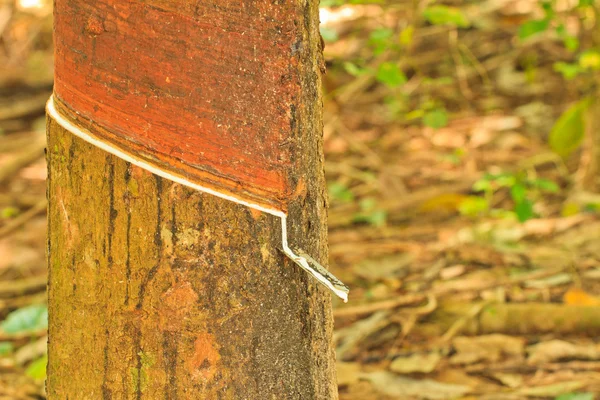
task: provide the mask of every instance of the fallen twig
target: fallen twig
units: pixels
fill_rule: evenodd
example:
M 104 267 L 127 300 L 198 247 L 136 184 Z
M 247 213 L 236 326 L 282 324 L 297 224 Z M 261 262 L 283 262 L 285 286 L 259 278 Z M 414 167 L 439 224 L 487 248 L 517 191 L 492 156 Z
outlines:
M 45 91 L 35 95 L 30 95 L 17 99 L 11 99 L 2 102 L 0 109 L 0 121 L 19 118 L 38 112 L 42 112 L 51 93 Z
M 373 313 L 377 311 L 392 309 L 402 306 L 410 305 L 423 302 L 428 298 L 425 294 L 411 294 L 407 295 L 403 295 L 393 299 L 351 307 L 345 307 L 334 310 L 334 317 L 338 318 L 354 316 L 361 316 Z
M 461 324 L 452 330 L 453 335 L 458 333 L 472 335 L 493 333 L 514 334 L 522 335 L 547 333 L 560 334 L 578 334 L 597 335 L 600 331 L 600 308 L 592 306 L 579 306 L 563 304 L 533 302 L 529 303 L 487 304 L 481 309 L 469 303 L 442 305 L 430 316 L 427 322 L 416 327 L 419 334 L 429 337 L 442 335 L 455 325 L 457 320 L 465 319 Z
M 44 156 L 43 151 L 46 145 L 46 141 L 45 136 L 42 135 L 36 140 L 26 149 L 5 164 L 0 166 L 0 184 L 13 177 L 18 171 Z
M 47 279 L 46 275 L 39 275 L 37 276 L 31 277 L 24 279 L 18 280 L 4 281 L 0 281 L 0 297 L 12 297 L 33 292 L 46 290 Z
M 408 194 L 401 199 L 396 198 L 384 199 L 377 203 L 378 208 L 386 211 L 391 215 L 418 205 L 426 201 L 446 193 L 459 193 L 469 191 L 472 187 L 474 180 L 468 180 L 463 182 L 441 185 L 432 188 L 428 188 Z M 352 223 L 356 213 L 360 211 L 358 204 L 354 203 L 335 208 L 330 211 L 329 224 L 330 228 L 343 226 Z
M 0 238 L 4 237 L 13 232 L 22 226 L 37 215 L 42 213 L 46 211 L 47 205 L 47 201 L 48 200 L 44 199 L 40 201 L 34 206 L 22 214 L 18 216 L 9 222 L 4 226 L 0 228 Z
M 467 314 L 455 321 L 449 329 L 444 333 L 440 339 L 440 343 L 447 343 L 461 331 L 467 324 L 470 321 L 477 317 L 483 310 L 487 305 L 491 304 L 492 301 L 486 301 L 475 305 L 471 308 Z

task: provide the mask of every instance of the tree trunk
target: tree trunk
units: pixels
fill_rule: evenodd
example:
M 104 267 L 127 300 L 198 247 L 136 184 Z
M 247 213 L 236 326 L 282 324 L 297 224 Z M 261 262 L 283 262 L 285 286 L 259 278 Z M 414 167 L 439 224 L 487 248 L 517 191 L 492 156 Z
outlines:
M 337 399 L 334 356 L 331 341 L 333 324 L 329 293 L 281 253 L 281 226 L 278 218 L 160 178 L 80 140 L 49 117 L 48 123 L 49 207 L 49 358 L 47 387 L 48 399 Z M 322 106 L 319 69 L 322 62 L 318 31 L 318 1 L 309 0 L 302 6 L 296 1 L 295 25 L 304 39 L 297 69 L 301 81 L 290 105 L 295 114 L 288 128 L 293 160 L 287 178 L 295 189 L 288 204 L 290 238 L 319 261 L 326 262 L 326 199 L 323 170 L 322 141 Z M 155 0 L 152 5 L 184 13 L 191 6 L 172 0 Z M 267 16 L 277 2 L 261 1 Z M 128 63 L 153 54 L 130 54 Z M 95 60 L 90 57 L 81 57 L 82 68 Z M 182 28 L 181 40 L 192 41 Z M 61 40 L 61 30 L 56 29 L 57 42 Z M 239 90 L 255 90 L 251 84 Z
M 590 192 L 597 193 L 600 189 L 600 88 L 595 88 L 594 98 L 585 116 L 586 120 L 585 138 L 583 144 L 583 149 L 580 185 L 580 189 Z M 597 85 L 600 85 L 600 79 L 597 79 Z
M 589 192 L 596 193 L 600 191 L 600 74 L 596 71 L 593 78 L 592 90 L 589 94 L 592 100 L 585 116 L 585 134 L 582 155 L 580 162 L 580 171 L 576 177 L 579 189 Z M 600 10 L 598 5 L 594 5 L 593 9 L 596 25 L 592 37 L 593 48 L 597 48 L 600 44 L 600 23 L 597 18 L 600 18 Z

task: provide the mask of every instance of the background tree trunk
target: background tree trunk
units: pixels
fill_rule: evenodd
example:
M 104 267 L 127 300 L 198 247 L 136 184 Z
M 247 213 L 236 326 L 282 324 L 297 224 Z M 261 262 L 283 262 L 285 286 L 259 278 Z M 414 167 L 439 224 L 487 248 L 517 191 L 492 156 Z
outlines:
M 281 245 L 280 219 L 164 180 L 81 141 L 49 118 L 48 124 L 49 204 L 49 360 L 47 385 L 48 399 L 337 399 L 334 356 L 331 344 L 332 324 L 330 294 L 278 250 Z M 327 259 L 326 240 L 326 204 L 322 149 L 322 106 L 319 69 L 322 62 L 318 30 L 318 1 L 309 0 L 303 9 L 305 48 L 300 56 L 301 91 L 293 104 L 298 113 L 288 133 L 294 142 L 294 167 L 289 178 L 297 188 L 289 207 L 290 222 L 288 227 L 292 241 L 325 263 Z

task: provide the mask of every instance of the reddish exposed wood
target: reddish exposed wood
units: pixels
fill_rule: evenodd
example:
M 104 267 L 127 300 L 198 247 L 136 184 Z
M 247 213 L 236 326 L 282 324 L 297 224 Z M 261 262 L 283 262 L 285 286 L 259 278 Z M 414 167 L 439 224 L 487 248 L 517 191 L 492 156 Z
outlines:
M 284 210 L 291 192 L 288 176 L 295 140 L 296 103 L 301 92 L 299 58 L 303 51 L 301 30 L 295 25 L 301 2 L 262 0 L 254 1 L 218 0 L 173 2 L 164 0 L 128 1 L 100 0 L 55 0 L 55 27 L 61 34 L 56 43 L 56 74 L 55 91 L 61 110 L 100 138 L 128 153 L 195 182 L 226 193 L 232 193 L 245 200 Z

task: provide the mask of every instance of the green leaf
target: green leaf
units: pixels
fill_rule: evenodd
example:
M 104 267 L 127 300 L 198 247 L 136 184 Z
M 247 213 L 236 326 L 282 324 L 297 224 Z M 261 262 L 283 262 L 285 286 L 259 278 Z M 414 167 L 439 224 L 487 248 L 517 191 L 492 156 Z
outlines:
M 580 65 L 562 62 L 558 62 L 553 65 L 554 71 L 561 73 L 564 79 L 571 80 L 578 76 L 580 73 L 584 72 Z
M 434 5 L 426 8 L 423 12 L 423 17 L 429 22 L 434 25 L 449 25 L 462 28 L 466 28 L 470 26 L 470 22 L 468 19 L 459 8 L 452 7 L 441 5 Z
M 549 137 L 549 144 L 552 150 L 562 157 L 566 158 L 575 150 L 579 147 L 584 137 L 584 131 L 585 127 L 584 120 L 584 115 L 591 102 L 590 99 L 586 98 L 578 102 L 566 110 L 560 117 L 551 130 Z
M 568 217 L 573 216 L 578 214 L 582 212 L 582 207 L 578 204 L 574 202 L 565 202 L 561 210 L 560 215 L 563 217 Z
M 566 394 L 562 394 L 555 398 L 555 400 L 594 400 L 594 395 L 591 393 L 568 393 Z
M 567 30 L 564 24 L 560 24 L 556 29 L 556 32 L 559 37 L 562 38 L 564 46 L 570 51 L 576 51 L 579 46 L 579 40 L 575 37 L 570 35 Z M 550 19 L 549 16 L 548 19 Z
M 408 26 L 402 30 L 399 36 L 399 43 L 404 46 L 408 46 L 413 43 L 413 39 L 415 28 L 413 25 Z
M 359 204 L 361 212 L 356 214 L 353 219 L 356 222 L 366 222 L 375 226 L 379 227 L 384 225 L 387 219 L 387 215 L 386 211 L 377 208 L 377 200 L 374 198 L 366 198 L 361 200 Z
M 12 353 L 14 349 L 13 343 L 11 342 L 0 342 L 0 357 L 8 355 Z
M 392 37 L 393 33 L 392 29 L 386 28 L 378 28 L 374 30 L 373 30 L 370 35 L 369 40 L 371 43 L 377 43 L 384 42 L 388 40 Z
M 354 63 L 350 62 L 344 62 L 343 65 L 344 69 L 351 75 L 356 77 L 364 74 L 369 71 L 367 70 L 369 69 L 359 67 L 359 66 Z
M 441 108 L 439 108 L 428 112 L 424 115 L 423 120 L 424 125 L 432 128 L 437 129 L 441 128 L 447 125 L 448 121 L 448 116 L 445 110 Z
M 558 185 L 553 181 L 547 179 L 539 178 L 540 179 L 536 179 L 531 182 L 533 186 L 543 191 L 554 193 L 557 193 L 560 189 Z
M 376 77 L 378 81 L 383 83 L 390 87 L 396 87 L 406 83 L 407 79 L 405 75 L 398 65 L 394 63 L 389 62 L 385 62 L 379 65 Z
M 26 375 L 34 380 L 39 381 L 44 381 L 46 378 L 46 370 L 48 359 L 46 355 L 32 362 L 29 366 L 26 371 Z
M 510 192 L 511 190 L 511 196 L 514 202 L 516 203 L 520 203 L 526 200 L 526 198 L 527 190 L 525 186 L 521 184 L 515 184 L 515 185 L 511 187 Z
M 589 50 L 580 54 L 578 62 L 580 67 L 587 70 L 600 70 L 600 52 L 593 50 Z
M 492 184 L 490 180 L 485 178 L 482 178 L 475 182 L 472 187 L 473 191 L 478 192 L 483 192 L 492 191 L 493 189 Z
M 568 33 L 564 24 L 560 23 L 556 28 L 556 32 L 558 36 L 562 38 L 563 37 L 567 35 L 568 35 Z
M 561 24 L 556 27 L 556 32 L 558 36 L 562 39 L 565 46 L 569 51 L 576 51 L 579 47 L 579 40 L 574 36 L 570 35 L 566 28 L 565 24 Z M 547 19 L 551 19 L 553 17 L 547 16 Z
M 335 200 L 342 202 L 350 202 L 354 200 L 354 196 L 352 192 L 343 184 L 338 182 L 332 182 L 328 187 L 330 196 Z
M 46 305 L 31 305 L 12 312 L 7 317 L 0 325 L 0 329 L 6 333 L 13 334 L 31 332 L 42 330 L 47 328 L 48 324 L 48 311 Z
M 496 184 L 500 187 L 511 187 L 516 184 L 517 180 L 516 176 L 512 174 L 500 174 L 496 175 L 493 179 Z
M 595 1 L 596 0 L 579 0 L 578 7 L 584 7 L 593 6 Z
M 499 219 L 508 219 L 513 220 L 516 216 L 516 212 L 503 209 L 495 208 L 490 210 L 489 214 L 492 218 Z M 505 240 L 511 240 L 509 239 L 502 239 Z
M 380 54 L 388 48 L 391 44 L 391 39 L 394 33 L 391 29 L 385 28 L 378 28 L 371 32 L 369 39 L 369 44 L 373 49 L 373 53 L 376 55 Z
M 419 119 L 423 117 L 425 113 L 425 111 L 421 109 L 416 109 L 405 114 L 404 118 L 406 119 L 404 120 L 410 121 L 415 119 Z
M 534 20 L 528 21 L 521 25 L 518 32 L 518 36 L 520 40 L 524 40 L 534 35 L 538 34 L 547 30 L 549 26 L 549 19 L 544 19 L 542 20 Z
M 363 215 L 363 220 L 377 227 L 380 227 L 385 225 L 387 219 L 387 215 L 386 211 L 382 210 L 376 210 L 368 214 Z
M 322 8 L 339 6 L 344 4 L 346 2 L 343 0 L 321 0 L 320 3 L 320 7 Z
M 580 44 L 578 39 L 576 37 L 572 36 L 568 35 L 570 36 L 566 36 L 563 38 L 563 42 L 565 46 L 566 49 L 570 51 L 574 51 L 578 49 Z
M 325 42 L 334 42 L 338 40 L 339 39 L 339 35 L 338 34 L 334 29 L 323 26 L 320 26 L 320 33 L 322 37 Z
M 544 11 L 544 12 L 549 19 L 553 18 L 555 15 L 555 13 L 553 7 L 553 1 L 555 0 L 549 0 L 547 1 L 543 1 L 541 2 L 541 6 Z
M 371 197 L 367 197 L 367 198 L 362 199 L 359 204 L 361 210 L 364 211 L 370 211 L 375 209 L 377 205 L 377 201 L 376 199 Z
M 524 222 L 534 217 L 533 203 L 527 199 L 524 200 L 515 204 L 515 208 L 514 210 L 516 214 L 519 221 Z
M 477 196 L 470 196 L 461 202 L 458 207 L 459 212 L 463 215 L 472 216 L 477 216 L 483 214 L 489 210 L 489 204 L 487 200 L 481 197 Z
M 2 208 L 0 211 L 0 219 L 9 219 L 14 217 L 18 215 L 19 213 L 19 209 L 14 207 L 8 206 L 9 207 Z

